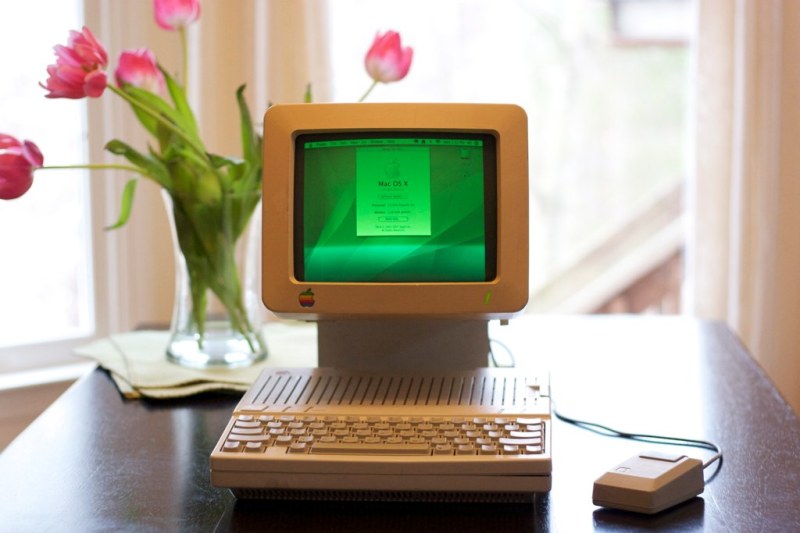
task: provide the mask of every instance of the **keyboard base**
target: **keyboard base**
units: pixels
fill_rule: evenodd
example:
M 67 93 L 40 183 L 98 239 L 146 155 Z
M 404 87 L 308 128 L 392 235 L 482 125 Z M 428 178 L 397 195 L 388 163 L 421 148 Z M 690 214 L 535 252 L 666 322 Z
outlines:
M 551 475 L 523 476 L 419 475 L 409 476 L 363 475 L 341 475 L 329 476 L 318 474 L 269 475 L 262 472 L 225 472 L 211 470 L 212 485 L 232 488 L 235 495 L 256 492 L 264 492 L 260 499 L 265 499 L 270 494 L 292 493 L 327 494 L 332 496 L 318 499 L 336 499 L 334 495 L 357 494 L 361 495 L 376 493 L 375 501 L 386 501 L 402 493 L 401 501 L 429 501 L 429 496 L 422 500 L 418 499 L 418 495 L 440 493 L 450 500 L 455 495 L 464 494 L 469 495 L 469 500 L 457 499 L 452 501 L 484 501 L 500 497 L 504 501 L 511 501 L 508 496 L 513 494 L 516 502 L 521 498 L 530 499 L 533 493 L 550 491 L 551 485 Z M 452 487 L 458 487 L 459 491 L 453 491 Z
M 428 491 L 374 491 L 352 490 L 302 490 L 280 489 L 253 489 L 237 489 L 231 490 L 235 497 L 244 500 L 301 501 L 354 502 L 424 503 L 480 503 L 513 504 L 533 504 L 535 494 L 530 492 L 503 492 L 499 493 L 483 492 L 450 492 Z

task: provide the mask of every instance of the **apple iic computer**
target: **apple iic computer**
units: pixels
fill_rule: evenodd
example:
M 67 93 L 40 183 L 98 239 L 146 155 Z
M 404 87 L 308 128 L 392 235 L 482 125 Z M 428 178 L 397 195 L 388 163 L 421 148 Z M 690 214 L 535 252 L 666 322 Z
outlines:
M 531 501 L 535 493 L 551 490 L 551 410 L 547 377 L 489 365 L 488 320 L 508 320 L 523 310 L 528 300 L 528 142 L 526 113 L 518 106 L 502 104 L 293 104 L 271 106 L 264 118 L 262 294 L 265 305 L 280 317 L 316 322 L 318 331 L 318 369 L 267 368 L 240 400 L 210 457 L 212 484 L 230 488 L 238 498 L 412 501 Z

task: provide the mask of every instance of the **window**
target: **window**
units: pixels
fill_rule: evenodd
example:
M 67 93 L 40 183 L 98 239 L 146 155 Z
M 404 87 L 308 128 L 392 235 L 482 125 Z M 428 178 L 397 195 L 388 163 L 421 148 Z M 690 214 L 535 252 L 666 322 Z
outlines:
M 93 298 L 90 217 L 87 172 L 78 170 L 37 172 L 32 190 L 20 199 L 0 203 L 0 249 L 3 255 L 0 274 L 0 371 L 27 364 L 25 356 L 34 344 L 85 338 L 93 334 L 95 328 Z M 34 141 L 43 152 L 46 164 L 78 164 L 86 161 L 85 101 L 47 100 L 38 84 L 46 79 L 45 67 L 54 62 L 53 44 L 66 41 L 68 29 L 81 28 L 81 0 L 50 0 L 45 8 L 41 2 L 17 4 L 13 16 L 0 17 L 0 48 L 5 50 L 0 81 L 0 113 L 3 133 Z
M 636 2 L 631 0 L 519 1 L 510 2 L 409 0 L 392 10 L 384 3 L 359 0 L 329 2 L 333 101 L 356 101 L 369 83 L 357 58 L 369 46 L 376 30 L 396 29 L 416 52 L 409 76 L 400 83 L 377 87 L 369 101 L 424 101 L 509 102 L 523 105 L 529 116 L 531 207 L 531 311 L 591 311 L 597 309 L 643 274 L 673 256 L 681 247 L 682 185 L 685 171 L 686 117 L 689 51 L 685 38 L 690 27 L 691 1 Z M 669 14 L 669 28 L 651 24 Z

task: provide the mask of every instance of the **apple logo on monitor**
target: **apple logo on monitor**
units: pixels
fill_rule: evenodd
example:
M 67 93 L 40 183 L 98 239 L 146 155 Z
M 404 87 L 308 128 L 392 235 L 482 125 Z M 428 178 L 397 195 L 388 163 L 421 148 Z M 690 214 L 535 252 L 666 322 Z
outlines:
M 314 294 L 313 290 L 309 288 L 299 294 L 298 300 L 301 307 L 308 308 L 313 307 L 315 303 Z

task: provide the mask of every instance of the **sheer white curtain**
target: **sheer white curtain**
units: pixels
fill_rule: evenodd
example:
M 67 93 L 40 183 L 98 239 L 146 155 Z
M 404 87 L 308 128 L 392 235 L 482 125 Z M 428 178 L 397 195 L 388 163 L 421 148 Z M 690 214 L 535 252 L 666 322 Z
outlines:
M 324 28 L 325 12 L 323 4 L 312 0 L 271 2 L 256 0 L 204 0 L 200 20 L 189 28 L 188 93 L 198 118 L 203 138 L 209 150 L 229 155 L 241 155 L 239 121 L 234 92 L 240 84 L 247 83 L 246 96 L 255 122 L 259 125 L 268 102 L 302 101 L 307 82 L 313 83 L 316 95 L 321 99 L 327 96 L 327 53 Z M 173 297 L 173 257 L 166 217 L 159 189 L 145 179 L 138 188 L 132 215 L 127 227 L 111 232 L 101 230 L 116 218 L 122 186 L 130 176 L 106 171 L 94 173 L 91 180 L 92 197 L 99 220 L 94 220 L 95 236 L 96 261 L 108 261 L 108 268 L 97 270 L 108 274 L 95 281 L 106 295 L 107 307 L 99 313 L 108 323 L 108 332 L 123 331 L 143 324 L 164 323 L 170 320 Z M 116 59 L 121 50 L 146 46 L 154 51 L 160 63 L 171 72 L 180 73 L 180 42 L 177 34 L 160 29 L 154 22 L 151 2 L 108 2 L 104 0 L 86 0 L 86 22 L 108 49 L 111 66 L 116 69 Z M 150 141 L 127 106 L 117 98 L 108 95 L 90 103 L 89 112 L 91 161 L 115 160 L 102 149 L 107 140 L 118 137 L 144 150 Z
M 698 40 L 696 64 L 696 99 L 694 109 L 695 147 L 688 205 L 691 223 L 687 248 L 687 311 L 704 317 L 724 320 L 737 332 L 796 412 L 800 412 L 800 193 L 800 152 L 795 145 L 800 137 L 800 25 L 800 2 L 788 0 L 698 0 Z

